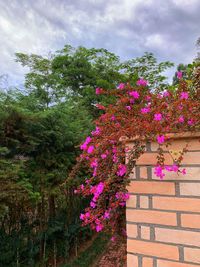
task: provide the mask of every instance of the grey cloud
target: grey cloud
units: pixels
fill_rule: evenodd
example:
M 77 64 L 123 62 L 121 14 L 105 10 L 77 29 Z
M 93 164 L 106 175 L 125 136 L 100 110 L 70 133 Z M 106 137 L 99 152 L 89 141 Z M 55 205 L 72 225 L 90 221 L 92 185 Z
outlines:
M 0 35 L 1 40 L 0 47 L 1 59 L 0 74 L 7 73 L 11 75 L 13 82 L 18 83 L 23 80 L 24 69 L 14 62 L 14 53 L 17 52 L 47 54 L 49 50 L 54 51 L 60 49 L 67 43 L 74 46 L 83 45 L 89 47 L 103 47 L 117 54 L 124 59 L 142 55 L 146 51 L 152 51 L 161 60 L 170 60 L 176 63 L 183 62 L 190 62 L 195 56 L 195 42 L 200 34 L 199 30 L 200 22 L 200 1 L 196 0 L 148 0 L 144 1 L 140 0 L 74 0 L 13 0 L 8 1 L 0 0 L 0 24 L 1 22 Z

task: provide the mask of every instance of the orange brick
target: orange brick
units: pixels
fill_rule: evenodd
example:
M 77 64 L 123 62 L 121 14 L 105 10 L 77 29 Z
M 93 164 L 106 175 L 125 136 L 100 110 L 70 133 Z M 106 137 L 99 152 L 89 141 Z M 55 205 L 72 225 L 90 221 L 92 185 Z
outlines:
M 186 146 L 187 144 L 187 149 L 188 151 L 192 150 L 195 151 L 200 150 L 200 141 L 197 139 L 192 139 L 188 140 L 176 140 L 172 141 L 170 145 L 167 147 L 164 143 L 162 146 L 163 150 L 167 151 L 172 150 L 183 150 Z M 151 147 L 152 151 L 157 151 L 159 144 L 154 142 L 152 142 Z
M 149 200 L 148 196 L 140 196 L 140 208 L 144 208 L 145 209 L 149 208 Z
M 136 208 L 136 196 L 130 195 L 130 196 L 126 203 L 126 207 L 129 207 Z
M 136 238 L 138 234 L 137 231 L 137 225 L 131 224 L 127 224 L 126 226 L 127 236 L 129 237 Z
M 180 193 L 181 195 L 190 196 L 200 196 L 200 183 L 180 183 Z
M 162 260 L 158 260 L 157 263 L 157 267 L 197 267 L 197 265 L 189 264 L 174 262 Z
M 145 153 L 139 157 L 139 158 L 136 163 L 138 165 L 156 165 L 158 160 L 157 159 L 158 154 L 156 153 L 149 153 L 147 152 Z M 171 153 L 165 153 L 164 156 L 165 160 L 165 164 L 167 165 L 171 165 L 173 164 L 173 160 L 170 154 Z
M 135 266 L 133 267 L 138 267 L 138 257 L 134 255 L 130 254 L 127 254 L 127 267 L 132 267 Z
M 193 228 L 200 229 L 200 215 L 194 214 L 181 214 L 181 223 L 182 227 L 184 227 Z
M 178 174 L 174 172 L 165 172 L 164 180 L 166 181 L 167 180 L 187 180 L 200 181 L 200 168 L 198 167 L 184 167 L 186 170 L 186 175 L 180 174 Z M 152 179 L 159 180 L 161 179 L 154 174 L 154 168 L 152 171 Z
M 171 229 L 155 228 L 155 238 L 157 241 L 174 243 L 177 244 L 189 245 L 196 246 L 200 246 L 200 232 L 196 232 L 179 230 Z
M 177 218 L 175 213 L 165 212 L 156 211 L 148 210 L 138 210 L 132 209 L 134 210 L 128 209 L 127 209 L 126 213 L 126 217 L 127 221 L 142 223 L 149 223 L 156 224 L 167 225 L 176 226 L 177 224 Z
M 151 258 L 144 257 L 142 261 L 142 267 L 153 267 L 153 259 Z
M 147 172 L 147 168 L 145 167 L 140 167 L 140 178 L 145 179 L 149 178 L 148 177 Z
M 150 240 L 150 227 L 146 226 L 141 226 L 141 238 L 143 239 Z
M 167 197 L 153 197 L 153 208 L 156 209 L 170 210 L 181 211 L 200 212 L 200 199 L 189 198 L 185 198 Z
M 160 181 L 152 181 L 154 182 L 148 181 L 131 181 L 131 182 L 128 188 L 128 191 L 132 193 L 147 194 L 152 194 L 171 195 L 175 195 L 175 184 L 172 182 L 166 182 L 164 183 Z
M 183 164 L 192 164 L 190 165 L 196 164 L 200 164 L 200 152 L 188 152 L 184 154 L 183 159 L 181 162 Z
M 178 247 L 171 245 L 157 243 L 151 242 L 142 241 L 138 240 L 132 240 L 128 239 L 127 242 L 127 251 L 129 252 L 141 254 L 148 256 L 152 256 L 164 258 L 169 259 L 178 260 L 179 258 L 179 256 Z
M 198 248 L 199 249 L 195 248 L 184 248 L 184 260 L 187 261 L 195 263 L 199 263 L 200 265 L 200 249 Z

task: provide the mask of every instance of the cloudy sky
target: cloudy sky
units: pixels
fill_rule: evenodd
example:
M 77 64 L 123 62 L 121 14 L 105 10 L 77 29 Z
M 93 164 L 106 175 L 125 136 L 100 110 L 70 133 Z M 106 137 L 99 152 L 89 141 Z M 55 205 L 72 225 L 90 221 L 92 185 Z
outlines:
M 0 74 L 9 74 L 9 78 L 10 84 L 16 84 L 23 83 L 23 75 L 24 71 L 22 67 L 14 61 L 14 56 L 15 52 L 33 53 L 45 55 L 50 51 L 60 50 L 65 44 L 70 44 L 75 47 L 80 45 L 88 47 L 105 48 L 117 54 L 123 59 L 131 58 L 142 55 L 146 51 L 153 52 L 159 60 L 169 60 L 179 64 L 181 62 L 186 63 L 191 61 L 197 53 L 195 45 L 197 39 L 200 35 L 200 0 L 0 0 L 0 57 L 1 61 L 0 68 Z

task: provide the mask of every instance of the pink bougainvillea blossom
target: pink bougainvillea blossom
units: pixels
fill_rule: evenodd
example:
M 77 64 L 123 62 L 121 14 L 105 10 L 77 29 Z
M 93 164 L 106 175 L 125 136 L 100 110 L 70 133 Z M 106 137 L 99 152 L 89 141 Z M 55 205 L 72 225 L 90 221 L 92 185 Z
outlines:
M 137 91 L 133 91 L 129 92 L 129 95 L 135 99 L 138 99 L 140 95 L 139 94 Z
M 189 96 L 188 92 L 181 92 L 180 98 L 181 100 L 186 99 L 188 99 Z
M 121 90 L 123 90 L 125 87 L 125 83 L 120 83 L 117 88 Z
M 149 81 L 144 80 L 146 79 L 141 78 L 135 83 L 139 86 L 147 86 L 148 82 Z
M 158 114 L 154 114 L 154 120 L 157 121 L 161 121 L 162 119 L 162 114 L 160 113 L 156 113 Z
M 180 123 L 183 123 L 184 121 L 184 116 L 181 115 L 178 119 L 179 124 Z
M 126 165 L 122 164 L 119 164 L 117 174 L 119 176 L 123 176 L 126 172 L 127 170 Z
M 165 136 L 163 135 L 159 135 L 161 136 L 157 136 L 157 141 L 159 144 L 163 144 L 165 141 Z
M 96 93 L 96 95 L 98 95 L 102 93 L 102 89 L 98 87 L 97 87 L 95 91 Z
M 93 153 L 94 149 L 94 146 L 92 145 L 88 147 L 87 152 L 89 154 Z
M 131 110 L 131 106 L 126 106 L 127 111 L 128 110 Z
M 97 128 L 93 131 L 91 133 L 93 136 L 101 134 L 100 133 L 100 128 L 99 127 L 95 127 Z
M 177 77 L 178 79 L 182 79 L 183 75 L 181 71 L 178 71 L 177 73 Z
M 103 230 L 103 225 L 102 224 L 98 224 L 96 227 L 96 232 L 99 232 Z
M 148 107 L 144 107 L 146 108 L 142 108 L 141 111 L 142 114 L 145 114 L 150 112 L 150 108 Z
M 101 153 L 101 158 L 104 159 L 108 156 L 107 155 L 106 153 L 102 154 Z

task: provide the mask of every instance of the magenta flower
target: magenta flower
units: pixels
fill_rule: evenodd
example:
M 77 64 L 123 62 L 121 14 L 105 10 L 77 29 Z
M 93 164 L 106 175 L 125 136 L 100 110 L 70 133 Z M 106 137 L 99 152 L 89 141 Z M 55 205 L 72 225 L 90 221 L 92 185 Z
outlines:
M 101 88 L 97 87 L 95 91 L 96 92 L 96 96 L 97 95 L 101 94 L 102 90 Z
M 117 88 L 121 90 L 123 90 L 125 86 L 125 84 L 124 83 L 120 83 Z
M 94 137 L 96 135 L 97 137 L 100 133 L 100 128 L 98 127 L 96 127 L 95 131 L 92 131 L 91 133 Z
M 158 114 L 154 114 L 154 120 L 158 121 L 162 120 L 162 114 L 160 113 L 156 113 Z
M 87 150 L 87 153 L 90 154 L 94 151 L 94 146 L 92 145 L 93 146 L 89 146 Z
M 194 124 L 194 120 L 193 119 L 189 119 L 188 121 L 188 125 L 191 126 Z
M 141 111 L 142 114 L 145 114 L 150 112 L 150 108 L 148 107 L 144 108 L 142 108 Z
M 99 232 L 103 230 L 103 225 L 102 224 L 98 224 L 96 227 L 96 231 Z
M 109 219 L 110 217 L 110 215 L 108 211 L 105 211 L 104 216 L 105 219 Z
M 85 215 L 81 213 L 80 215 L 80 219 L 83 220 L 84 220 L 85 216 Z
M 183 123 L 184 121 L 184 116 L 181 115 L 178 120 L 178 122 Z
M 101 154 L 101 158 L 104 159 L 107 157 L 107 154 Z
M 163 144 L 165 141 L 165 136 L 163 135 L 159 135 L 161 136 L 157 136 L 157 141 L 159 144 Z
M 91 168 L 95 168 L 98 167 L 98 163 L 97 159 L 93 159 L 90 164 Z
M 178 71 L 177 73 L 177 77 L 178 79 L 182 79 L 183 75 L 181 71 Z
M 131 98 L 130 100 L 130 104 L 134 104 L 135 100 Z
M 126 106 L 127 111 L 128 110 L 131 110 L 131 106 Z
M 104 184 L 105 183 L 101 182 L 97 185 L 96 189 L 96 193 L 99 195 L 103 192 L 104 188 Z
M 148 82 L 142 78 L 141 78 L 135 83 L 139 86 L 147 86 Z
M 188 99 L 189 95 L 188 92 L 182 92 L 180 98 L 181 100 L 186 99 Z
M 115 115 L 112 115 L 111 118 L 112 122 L 113 121 L 116 119 Z
M 96 207 L 96 204 L 92 201 L 91 200 L 90 205 L 93 209 L 94 208 Z
M 155 175 L 161 179 L 164 179 L 162 178 L 166 175 L 163 173 L 163 167 L 159 165 L 160 166 L 155 167 L 154 172 Z
M 119 176 L 123 176 L 126 172 L 127 170 L 126 165 L 122 164 L 119 164 L 117 174 Z
M 170 95 L 171 94 L 167 91 L 166 90 L 163 94 L 163 97 L 169 97 Z
M 139 93 L 136 91 L 133 91 L 129 92 L 129 95 L 135 99 L 138 99 L 139 97 Z

